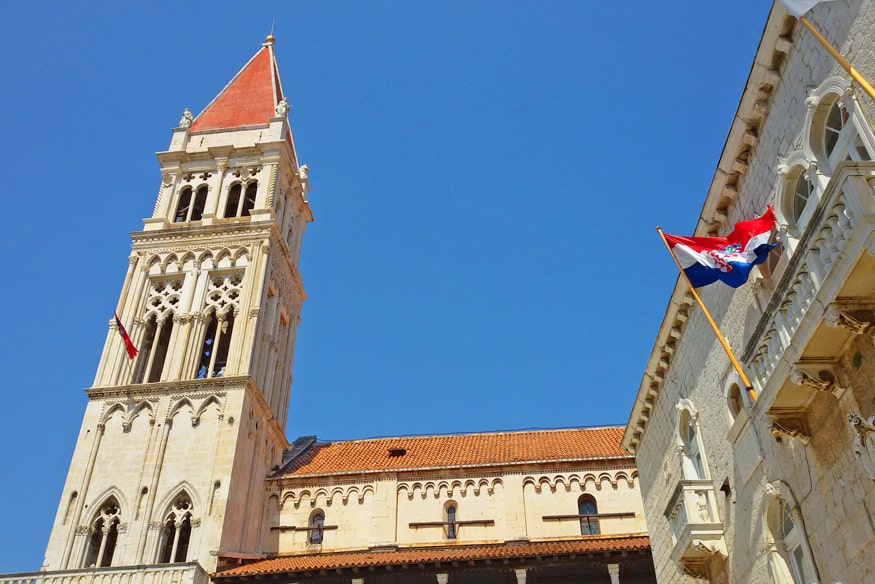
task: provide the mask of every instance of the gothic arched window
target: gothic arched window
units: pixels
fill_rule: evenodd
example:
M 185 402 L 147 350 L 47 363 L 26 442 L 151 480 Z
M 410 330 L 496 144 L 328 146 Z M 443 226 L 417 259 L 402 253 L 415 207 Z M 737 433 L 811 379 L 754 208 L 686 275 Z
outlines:
M 111 566 L 118 535 L 118 527 L 120 522 L 118 502 L 112 497 L 102 505 L 91 526 L 87 550 L 85 558 L 84 567 L 106 567 Z
M 311 516 L 309 524 L 309 544 L 313 545 L 322 544 L 324 532 L 324 522 L 325 518 L 324 513 L 320 510 L 316 510 Z
M 206 330 L 196 377 L 201 378 L 224 377 L 227 364 L 234 322 L 233 308 L 224 314 L 217 315 L 215 311 L 209 314 L 209 323 Z
M 595 499 L 589 495 L 582 495 L 578 500 L 578 513 L 580 517 L 580 527 L 581 535 L 596 535 L 600 534 L 597 506 Z
M 162 543 L 159 563 L 172 563 L 183 562 L 187 560 L 188 550 L 191 534 L 192 504 L 189 496 L 184 493 L 177 496 L 165 518 L 163 524 Z
M 147 320 L 145 333 L 141 350 L 138 356 L 139 360 L 137 367 L 134 383 L 151 383 L 160 381 L 170 341 L 173 325 L 173 313 L 168 313 L 160 317 L 153 315 Z

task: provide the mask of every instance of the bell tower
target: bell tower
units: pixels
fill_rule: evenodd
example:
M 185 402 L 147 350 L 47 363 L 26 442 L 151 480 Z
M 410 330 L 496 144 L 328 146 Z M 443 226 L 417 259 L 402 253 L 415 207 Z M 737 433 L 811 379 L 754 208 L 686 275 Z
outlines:
M 225 563 L 259 556 L 262 535 L 264 478 L 282 459 L 297 326 L 305 294 L 298 268 L 302 235 L 312 216 L 307 200 L 307 166 L 299 166 L 288 120 L 289 107 L 281 86 L 271 37 L 196 119 L 186 109 L 166 151 L 157 153 L 162 178 L 152 215 L 132 237 L 132 249 L 116 312 L 140 353 L 130 359 L 114 318 L 110 325 L 92 388 L 85 390 L 89 399 L 47 549 L 43 570 L 141 571 L 145 583 L 170 570 L 184 570 L 180 581 L 193 582 Z

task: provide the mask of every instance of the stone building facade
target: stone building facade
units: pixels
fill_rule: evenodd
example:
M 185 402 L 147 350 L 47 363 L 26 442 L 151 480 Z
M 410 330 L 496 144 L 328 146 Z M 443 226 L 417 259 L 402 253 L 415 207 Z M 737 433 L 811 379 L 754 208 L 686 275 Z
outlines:
M 305 440 L 289 445 L 285 432 L 297 327 L 305 293 L 297 266 L 303 234 L 311 216 L 307 167 L 298 163 L 271 38 L 197 117 L 185 110 L 166 150 L 157 154 L 162 174 L 153 213 L 133 236 L 128 268 L 93 383 L 40 572 L 0 576 L 0 584 L 206 584 L 211 578 L 229 584 L 267 573 L 271 579 L 328 582 L 520 582 L 571 581 L 583 575 L 593 582 L 638 584 L 653 581 L 649 547 L 632 456 L 620 449 L 621 428 L 445 437 L 402 438 L 329 444 Z M 130 343 L 140 350 L 134 357 L 126 349 Z
M 283 467 L 266 481 L 269 533 L 263 550 L 270 558 L 218 573 L 213 579 L 219 584 L 242 584 L 256 579 L 314 584 L 343 583 L 537 583 L 541 582 L 646 583 L 654 578 L 633 457 L 619 448 L 622 427 L 597 428 L 439 436 L 412 436 L 328 443 L 317 443 L 314 437 L 299 439 Z
M 875 105 L 801 25 L 777 2 L 773 7 L 697 225 L 695 235 L 726 235 L 736 222 L 759 214 L 772 204 L 779 220 L 775 236 L 782 245 L 742 288 L 734 290 L 718 283 L 698 290 L 741 361 L 756 392 L 755 401 L 748 394 L 682 279 L 675 285 L 625 430 L 623 445 L 636 455 L 658 582 L 710 581 L 748 583 L 875 582 L 875 326 L 875 137 L 872 123 Z M 875 2 L 858 0 L 838 0 L 817 5 L 808 16 L 812 23 L 869 79 L 875 79 Z

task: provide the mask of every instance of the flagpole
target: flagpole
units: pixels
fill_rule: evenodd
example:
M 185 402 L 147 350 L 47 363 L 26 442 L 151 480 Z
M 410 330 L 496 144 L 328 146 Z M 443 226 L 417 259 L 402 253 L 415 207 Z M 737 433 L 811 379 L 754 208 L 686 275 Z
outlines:
M 692 294 L 702 310 L 714 332 L 718 340 L 721 344 L 745 387 L 752 401 L 756 401 L 757 397 L 753 387 L 731 349 L 727 341 L 720 331 L 707 308 L 697 292 L 666 239 L 664 234 L 658 225 L 656 229 L 683 277 L 687 283 Z
M 869 97 L 875 100 L 875 88 L 833 47 L 814 27 L 804 16 L 799 16 L 798 21 L 802 23 L 848 74 L 865 90 Z

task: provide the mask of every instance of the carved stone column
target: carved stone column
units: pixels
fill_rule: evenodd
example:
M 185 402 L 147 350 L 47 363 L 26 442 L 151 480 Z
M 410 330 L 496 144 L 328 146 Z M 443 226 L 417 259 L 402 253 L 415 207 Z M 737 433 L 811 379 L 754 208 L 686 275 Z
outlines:
M 440 574 L 436 574 L 436 580 L 437 584 L 447 584 L 448 582 L 448 573 L 438 573 Z
M 527 570 L 523 568 L 524 569 L 515 569 L 515 573 L 517 582 L 517 584 L 526 584 L 527 576 Z

